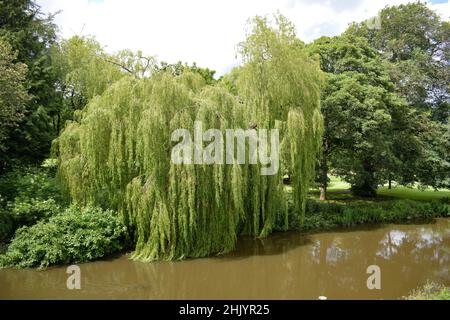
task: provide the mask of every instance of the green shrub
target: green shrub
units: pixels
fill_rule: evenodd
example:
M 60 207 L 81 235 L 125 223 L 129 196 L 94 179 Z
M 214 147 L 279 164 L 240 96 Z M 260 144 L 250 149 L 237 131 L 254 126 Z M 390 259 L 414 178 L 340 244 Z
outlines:
M 43 268 L 55 264 L 81 263 L 103 257 L 123 249 L 126 230 L 115 213 L 92 207 L 79 208 L 72 206 L 62 213 L 40 222 L 30 227 L 23 227 L 18 229 L 6 253 L 0 256 L 0 265 L 4 267 L 16 267 L 20 268 L 37 267 Z
M 330 229 L 334 227 L 336 227 L 336 225 L 331 217 L 324 214 L 315 214 L 311 215 L 307 215 L 305 218 L 305 221 L 302 227 L 300 227 L 304 230 L 323 230 Z
M 5 210 L 4 209 L 0 209 L 0 243 L 4 243 L 8 241 L 13 234 L 15 229 L 15 225 L 14 220 L 11 214 Z
M 30 226 L 43 219 L 47 219 L 54 215 L 58 214 L 61 210 L 60 206 L 52 199 L 47 200 L 31 199 L 21 199 L 17 198 L 14 202 L 9 202 L 6 207 L 0 209 L 0 242 L 8 242 L 18 228 L 25 226 Z
M 406 300 L 450 300 L 450 288 L 432 282 L 428 282 L 426 285 L 416 290 L 412 291 L 410 295 L 403 298 Z
M 411 220 L 430 220 L 437 217 L 445 217 L 449 215 L 450 206 L 438 201 L 428 202 L 423 202 L 408 200 L 403 200 L 401 201 L 395 201 L 390 209 L 392 216 L 392 220 L 402 220 L 406 219 Z
M 430 209 L 435 215 L 435 217 L 450 217 L 450 203 L 438 202 L 434 202 L 430 203 Z
M 17 198 L 14 202 L 8 204 L 7 209 L 10 213 L 17 228 L 24 226 L 30 226 L 43 219 L 47 219 L 59 213 L 60 213 L 61 209 L 54 199 L 43 200 L 35 199 L 26 199 Z
M 64 200 L 55 176 L 56 164 L 54 160 L 50 159 L 45 161 L 40 167 L 21 167 L 17 168 L 12 171 L 0 176 L 0 243 L 8 242 L 18 228 L 25 226 L 29 226 L 43 219 L 46 219 L 60 212 L 60 206 L 64 204 Z
M 41 167 L 21 167 L 17 168 L 12 171 L 5 174 L 0 177 L 0 197 L 6 202 L 14 201 L 15 198 L 44 199 L 54 198 L 56 202 L 62 202 L 63 199 L 57 179 L 55 176 L 54 169 L 45 162 Z
M 294 225 L 290 225 L 290 229 L 315 230 L 319 229 L 322 230 L 340 227 L 349 227 L 361 224 L 376 223 L 391 223 L 414 220 L 429 221 L 437 217 L 446 217 L 450 216 L 450 206 L 441 202 L 423 202 L 408 200 L 401 200 L 370 203 L 340 204 L 325 202 L 318 202 L 314 200 L 309 200 L 306 207 L 306 212 L 304 224 L 300 226 Z

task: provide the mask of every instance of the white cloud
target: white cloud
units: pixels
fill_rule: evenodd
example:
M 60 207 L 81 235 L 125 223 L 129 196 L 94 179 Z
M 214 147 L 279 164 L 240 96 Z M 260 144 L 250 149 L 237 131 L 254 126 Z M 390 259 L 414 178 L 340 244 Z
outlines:
M 279 11 L 296 24 L 299 37 L 303 40 L 309 42 L 322 35 L 338 35 L 353 21 L 361 21 L 373 16 L 386 5 L 405 3 L 411 0 L 320 0 L 316 1 L 300 0 L 225 0 L 218 1 L 204 0 L 163 0 L 159 1 L 135 0 L 37 0 L 45 12 L 63 11 L 56 17 L 56 23 L 61 27 L 61 35 L 66 38 L 76 34 L 93 35 L 105 46 L 107 51 L 113 52 L 123 49 L 141 50 L 162 60 L 170 62 L 183 61 L 214 69 L 221 75 L 240 62 L 236 58 L 236 45 L 244 39 L 246 19 L 256 15 L 270 14 Z M 447 20 L 450 16 L 450 8 L 448 3 L 433 5 Z

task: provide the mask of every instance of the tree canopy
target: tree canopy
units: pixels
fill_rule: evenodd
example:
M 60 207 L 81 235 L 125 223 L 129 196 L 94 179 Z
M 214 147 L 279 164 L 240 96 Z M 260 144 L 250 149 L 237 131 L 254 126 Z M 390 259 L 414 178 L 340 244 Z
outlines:
M 12 129 L 15 128 L 22 119 L 24 115 L 25 105 L 29 98 L 25 85 L 25 81 L 27 69 L 27 65 L 15 61 L 17 54 L 12 52 L 11 46 L 7 43 L 0 40 L 0 151 L 7 151 L 7 145 L 3 142 L 7 140 Z
M 406 186 L 450 188 L 450 26 L 422 2 L 386 7 L 379 13 L 380 27 L 365 22 L 352 24 L 343 34 L 333 37 L 322 37 L 307 45 L 297 37 L 294 24 L 280 14 L 250 19 L 245 40 L 236 46 L 243 63 L 218 79 L 214 70 L 196 64 L 161 62 L 141 51 L 123 50 L 109 53 L 94 37 L 81 35 L 59 40 L 52 15 L 45 15 L 33 0 L 0 0 L 0 173 L 17 172 L 26 165 L 40 162 L 51 155 L 58 159 L 58 177 L 70 202 L 82 206 L 91 204 L 117 212 L 128 230 L 129 239 L 135 246 L 134 258 L 146 261 L 200 257 L 228 252 L 233 249 L 239 235 L 264 237 L 275 231 L 302 225 L 310 186 L 315 178 L 321 189 L 321 198 L 325 200 L 330 174 L 338 176 L 352 185 L 351 191 L 358 196 L 376 197 L 379 186 L 394 182 Z M 252 161 L 255 156 L 270 161 L 273 154 L 280 155 L 279 167 L 272 176 L 261 174 L 267 168 L 263 162 Z M 225 152 L 215 145 L 230 139 L 238 152 Z M 276 133 L 270 144 L 260 142 L 267 131 Z M 183 154 L 181 163 L 173 161 L 174 148 Z M 218 161 L 211 163 L 194 159 L 205 155 Z M 245 137 L 229 136 L 229 130 L 244 132 Z M 242 150 L 246 161 L 235 160 Z M 184 155 L 194 155 L 193 164 L 185 159 Z M 252 143 L 263 150 L 266 154 L 255 152 Z M 174 139 L 174 131 L 185 130 Z M 191 141 L 178 150 L 178 144 Z M 200 122 L 203 132 L 196 131 Z
M 0 153 L 0 171 L 14 163 L 26 163 L 43 160 L 49 153 L 51 141 L 56 137 L 57 133 L 53 125 L 52 118 L 55 112 L 59 108 L 58 101 L 54 87 L 55 78 L 49 53 L 50 46 L 56 41 L 56 27 L 52 21 L 52 16 L 46 16 L 41 13 L 39 6 L 30 0 L 21 0 L 17 1 L 8 0 L 0 2 L 0 40 L 9 44 L 13 51 L 17 53 L 16 60 L 27 65 L 25 86 L 30 97 L 26 102 L 21 121 L 10 133 L 7 139 L 4 143 L 8 145 L 8 152 Z
M 238 80 L 239 96 L 232 95 L 223 85 L 207 85 L 203 75 L 186 70 L 178 76 L 169 71 L 154 73 L 151 77 L 142 79 L 126 77 L 116 83 L 101 96 L 94 98 L 85 108 L 79 121 L 69 123 L 58 140 L 60 159 L 60 173 L 73 200 L 80 203 L 92 202 L 119 210 L 126 225 L 132 230 L 136 244 L 135 258 L 147 261 L 163 259 L 178 259 L 228 252 L 234 248 L 237 235 L 266 236 L 276 228 L 286 229 L 288 225 L 288 212 L 281 171 L 272 176 L 261 176 L 261 164 L 201 165 L 176 165 L 171 160 L 171 135 L 174 130 L 182 128 L 193 131 L 195 121 L 201 121 L 205 129 L 245 129 L 252 125 L 254 129 L 279 129 L 283 156 L 283 166 L 287 168 L 293 177 L 295 192 L 294 202 L 296 210 L 293 219 L 300 221 L 303 216 L 306 197 L 314 172 L 315 158 L 320 145 L 322 129 L 322 120 L 319 107 L 321 74 L 318 64 L 307 56 L 303 44 L 296 37 L 291 23 L 281 16 L 277 16 L 273 25 L 268 19 L 258 17 L 251 23 L 252 31 L 240 47 L 245 60 Z
M 448 139 L 448 125 L 450 117 L 450 43 L 450 23 L 441 19 L 437 13 L 428 8 L 424 2 L 416 2 L 403 5 L 387 7 L 379 12 L 381 23 L 380 28 L 368 28 L 366 23 L 354 24 L 345 33 L 364 36 L 375 49 L 381 54 L 386 69 L 392 80 L 396 85 L 396 90 L 400 96 L 406 99 L 409 109 L 409 129 L 410 135 L 416 136 L 415 148 L 411 143 L 407 144 L 397 143 L 395 149 L 401 161 L 400 166 L 402 174 L 395 177 L 402 185 L 415 182 L 434 187 L 448 187 L 450 179 L 450 143 Z
M 392 79 L 396 83 L 398 92 L 407 99 L 408 103 L 416 108 L 426 111 L 431 110 L 433 119 L 446 122 L 450 115 L 450 89 L 448 85 L 450 81 L 450 23 L 443 20 L 423 2 L 416 2 L 397 6 L 390 6 L 380 11 L 379 16 L 381 23 L 380 28 L 369 28 L 366 23 L 352 25 L 345 33 L 366 37 L 369 42 L 385 59 L 386 66 Z
M 322 90 L 322 110 L 325 121 L 325 130 L 323 140 L 322 156 L 320 160 L 319 172 L 321 188 L 326 189 L 330 164 L 338 175 L 342 176 L 352 184 L 353 191 L 361 195 L 374 196 L 378 185 L 385 179 L 381 173 L 397 160 L 394 151 L 394 141 L 393 137 L 401 121 L 401 117 L 407 112 L 406 105 L 395 93 L 395 87 L 382 65 L 380 58 L 364 38 L 347 36 L 330 38 L 324 37 L 319 39 L 309 46 L 310 53 L 319 55 L 322 68 L 326 73 L 326 83 Z

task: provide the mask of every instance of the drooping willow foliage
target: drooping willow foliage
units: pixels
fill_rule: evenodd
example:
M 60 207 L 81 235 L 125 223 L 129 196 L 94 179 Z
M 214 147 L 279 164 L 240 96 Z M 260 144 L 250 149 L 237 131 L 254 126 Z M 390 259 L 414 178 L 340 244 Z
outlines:
M 238 95 L 231 94 L 224 85 L 207 86 L 199 75 L 186 72 L 178 77 L 161 71 L 146 79 L 122 78 L 101 96 L 93 99 L 83 111 L 79 121 L 68 123 L 58 142 L 61 176 L 73 201 L 80 203 L 93 203 L 114 209 L 120 213 L 136 242 L 134 258 L 146 261 L 199 257 L 228 252 L 234 248 L 238 235 L 267 236 L 276 225 L 287 228 L 288 220 L 287 202 L 282 181 L 285 172 L 292 176 L 295 212 L 300 221 L 304 210 L 306 193 L 314 173 L 314 163 L 321 139 L 322 125 L 319 102 L 320 71 L 318 65 L 307 57 L 303 50 L 303 45 L 295 36 L 292 25 L 279 15 L 276 27 L 270 27 L 267 19 L 257 18 L 252 23 L 253 28 L 246 41 L 240 45 L 245 64 L 238 70 L 236 84 Z M 193 132 L 195 121 L 202 121 L 204 131 L 211 128 L 222 130 L 243 128 L 280 129 L 282 169 L 274 176 L 262 176 L 260 164 L 207 164 L 177 165 L 170 160 L 174 143 L 170 140 L 174 130 L 183 128 Z

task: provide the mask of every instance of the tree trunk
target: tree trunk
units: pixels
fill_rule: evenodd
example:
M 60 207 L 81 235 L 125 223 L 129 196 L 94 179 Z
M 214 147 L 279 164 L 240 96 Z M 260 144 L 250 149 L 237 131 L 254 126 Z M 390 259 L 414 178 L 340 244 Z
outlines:
M 390 191 L 392 188 L 392 180 L 393 179 L 389 178 L 389 182 L 387 183 L 389 183 L 388 188 Z
M 57 114 L 57 135 L 61 134 L 60 133 L 61 127 L 61 116 L 59 112 Z
M 353 194 L 358 196 L 371 198 L 375 198 L 377 195 L 377 181 L 375 175 L 375 171 L 372 164 L 370 159 L 363 159 L 363 169 L 358 174 L 356 183 L 352 186 L 352 190 Z
M 324 201 L 327 200 L 327 187 L 325 186 L 321 186 L 320 189 L 320 201 Z
M 320 200 L 323 201 L 327 200 L 327 196 L 328 178 L 328 169 L 327 156 L 325 152 L 322 155 L 319 165 L 319 180 L 320 196 Z

